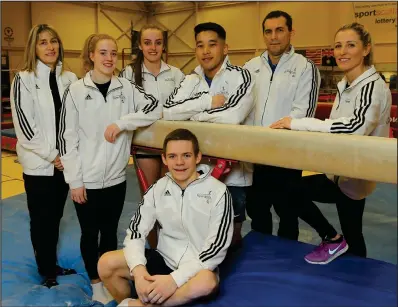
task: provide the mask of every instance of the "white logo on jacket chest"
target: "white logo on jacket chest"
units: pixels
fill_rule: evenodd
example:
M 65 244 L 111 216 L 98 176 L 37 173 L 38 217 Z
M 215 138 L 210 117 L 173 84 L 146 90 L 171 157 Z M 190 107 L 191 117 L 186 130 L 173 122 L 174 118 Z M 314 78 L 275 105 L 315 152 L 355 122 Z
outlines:
M 120 95 L 113 96 L 113 99 L 120 99 L 123 104 L 125 102 L 125 98 L 126 98 L 123 94 L 122 92 Z
M 196 195 L 200 198 L 205 198 L 208 204 L 209 202 L 210 204 L 211 199 L 211 195 L 212 191 L 210 191 L 206 194 L 204 193 L 200 194 L 202 193 L 199 193 Z
M 294 70 L 290 69 L 286 69 L 284 72 L 284 73 L 288 73 L 292 76 L 291 77 L 295 78 L 296 74 L 296 68 L 292 69 Z

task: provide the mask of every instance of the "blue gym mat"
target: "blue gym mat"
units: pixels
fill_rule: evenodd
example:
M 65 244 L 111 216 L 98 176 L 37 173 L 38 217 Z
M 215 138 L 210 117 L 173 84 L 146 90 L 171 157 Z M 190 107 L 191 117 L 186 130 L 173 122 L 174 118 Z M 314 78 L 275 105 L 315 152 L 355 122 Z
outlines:
M 244 248 L 226 262 L 221 271 L 221 284 L 220 293 L 215 301 L 194 304 L 198 306 L 348 306 L 397 306 L 397 265 L 375 260 L 344 256 L 327 265 L 310 265 L 303 260 L 303 256 L 313 249 L 312 245 L 286 240 L 251 232 L 244 238 Z M 58 277 L 59 286 L 48 289 L 39 285 L 41 281 L 37 271 L 29 234 L 29 218 L 26 203 L 26 195 L 22 194 L 3 201 L 1 205 L 2 217 L 2 306 L 104 306 L 100 303 L 91 301 L 91 289 L 88 277 L 84 267 L 79 248 L 80 229 L 72 203 L 68 200 L 61 225 L 59 245 L 59 264 L 64 267 L 75 268 L 79 275 Z M 120 246 L 125 234 L 125 230 L 136 206 L 131 199 L 127 199 L 120 223 L 118 236 Z M 114 301 L 106 306 L 117 306 Z

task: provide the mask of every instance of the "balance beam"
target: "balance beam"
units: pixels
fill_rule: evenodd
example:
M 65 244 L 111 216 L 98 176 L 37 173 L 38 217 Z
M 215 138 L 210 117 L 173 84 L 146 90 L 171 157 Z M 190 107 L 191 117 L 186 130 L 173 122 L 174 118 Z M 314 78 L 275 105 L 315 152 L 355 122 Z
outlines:
M 198 138 L 202 153 L 210 156 L 301 170 L 317 172 L 387 183 L 397 183 L 397 139 L 393 139 L 377 137 L 321 133 L 272 129 L 263 127 L 193 122 L 189 121 L 170 121 L 158 120 L 155 124 L 143 129 L 138 129 L 134 135 L 133 144 L 141 146 L 156 148 L 162 148 L 163 142 L 168 133 L 178 128 L 185 128 L 194 133 Z

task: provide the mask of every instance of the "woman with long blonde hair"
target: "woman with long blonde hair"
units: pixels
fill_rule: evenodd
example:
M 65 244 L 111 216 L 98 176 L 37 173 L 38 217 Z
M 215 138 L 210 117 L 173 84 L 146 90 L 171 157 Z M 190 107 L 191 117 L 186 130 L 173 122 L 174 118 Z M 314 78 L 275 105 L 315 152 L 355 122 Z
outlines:
M 12 83 L 11 98 L 12 117 L 17 138 L 17 148 L 18 159 L 22 166 L 24 183 L 30 219 L 30 234 L 37 265 L 38 271 L 44 278 L 42 285 L 49 287 L 58 285 L 56 278 L 59 275 L 67 275 L 77 273 L 72 269 L 64 269 L 57 265 L 57 246 L 59 234 L 59 228 L 69 188 L 64 179 L 62 162 L 60 160 L 57 138 L 61 106 L 61 99 L 67 87 L 78 78 L 71 72 L 63 70 L 64 51 L 61 39 L 54 28 L 46 24 L 40 24 L 33 27 L 30 32 L 25 50 L 23 69 L 17 73 Z

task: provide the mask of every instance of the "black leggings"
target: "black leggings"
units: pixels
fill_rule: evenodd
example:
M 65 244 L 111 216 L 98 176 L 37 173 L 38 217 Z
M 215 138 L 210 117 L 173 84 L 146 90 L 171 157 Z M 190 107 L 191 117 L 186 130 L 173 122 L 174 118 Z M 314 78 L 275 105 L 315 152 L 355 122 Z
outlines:
M 83 204 L 74 203 L 81 229 L 81 238 L 80 247 L 85 266 L 90 279 L 99 279 L 97 268 L 97 264 L 100 256 L 106 252 L 116 250 L 117 248 L 117 232 L 119 220 L 123 209 L 126 192 L 126 181 L 116 185 L 102 189 L 87 189 L 87 202 Z M 100 233 L 100 241 L 98 245 L 98 237 Z
M 337 232 L 324 216 L 313 201 L 324 203 L 334 203 L 336 204 L 342 231 L 349 246 L 348 252 L 361 257 L 366 257 L 367 252 L 365 242 L 362 231 L 362 221 L 365 204 L 366 199 L 356 200 L 351 199 L 342 192 L 337 185 L 327 178 L 325 174 L 316 175 L 303 177 L 299 185 L 295 186 L 295 190 L 292 194 L 297 200 L 291 204 L 297 211 L 298 216 L 316 230 L 322 239 L 335 237 Z
M 44 276 L 52 278 L 56 277 L 57 251 L 57 246 L 59 235 L 59 227 L 69 189 L 69 187 L 65 182 L 64 177 L 62 172 L 55 169 L 53 176 L 36 176 L 23 174 L 24 184 L 27 197 L 27 202 L 30 218 L 30 234 L 37 265 L 39 273 Z

